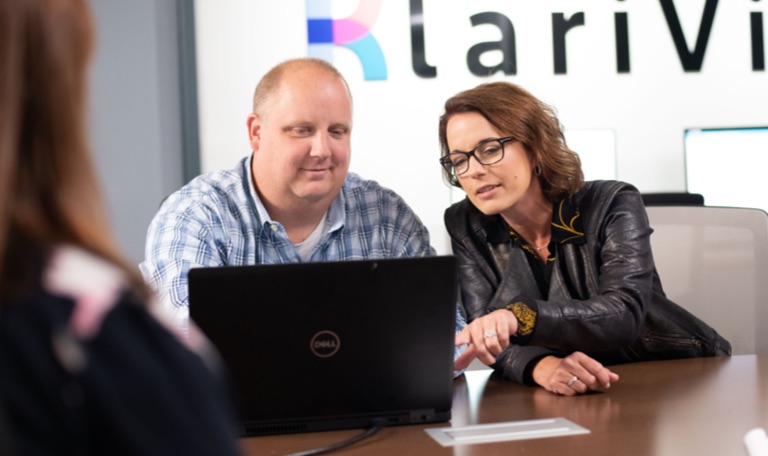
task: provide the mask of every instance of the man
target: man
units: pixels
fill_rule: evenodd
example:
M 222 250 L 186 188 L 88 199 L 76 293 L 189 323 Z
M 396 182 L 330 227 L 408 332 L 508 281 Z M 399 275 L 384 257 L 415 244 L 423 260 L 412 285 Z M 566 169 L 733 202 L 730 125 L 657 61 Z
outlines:
M 352 103 L 350 91 L 343 77 L 333 66 L 322 60 L 303 58 L 283 62 L 268 72 L 255 88 L 252 113 L 248 117 L 247 124 L 252 154 L 240 161 L 234 169 L 199 176 L 166 200 L 150 225 L 146 246 L 146 260 L 139 266 L 145 278 L 182 325 L 186 324 L 188 313 L 187 275 L 190 268 L 265 263 L 284 263 L 434 255 L 427 230 L 406 203 L 394 192 L 349 172 Z M 457 316 L 459 328 L 464 321 Z

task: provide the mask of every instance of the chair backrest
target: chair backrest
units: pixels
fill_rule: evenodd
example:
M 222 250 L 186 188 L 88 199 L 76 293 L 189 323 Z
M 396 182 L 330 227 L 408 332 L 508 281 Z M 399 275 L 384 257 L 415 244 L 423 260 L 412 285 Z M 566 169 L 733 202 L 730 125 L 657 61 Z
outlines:
M 653 206 L 647 208 L 650 224 L 654 231 L 651 238 L 654 260 L 667 296 L 709 324 L 731 342 L 734 354 L 768 353 L 768 331 L 765 327 L 768 323 L 768 214 L 759 209 L 697 206 Z
M 700 206 L 704 205 L 704 199 L 703 195 L 695 193 L 680 192 L 678 193 L 673 192 L 671 193 L 645 193 L 641 194 L 645 206 L 686 206 L 691 205 Z

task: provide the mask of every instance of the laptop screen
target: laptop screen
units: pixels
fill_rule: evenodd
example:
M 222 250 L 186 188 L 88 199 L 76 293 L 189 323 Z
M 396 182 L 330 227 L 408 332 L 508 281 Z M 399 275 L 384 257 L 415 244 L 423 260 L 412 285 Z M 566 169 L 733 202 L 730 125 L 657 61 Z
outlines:
M 374 419 L 382 419 L 389 425 L 441 421 L 450 419 L 452 388 L 453 339 L 455 333 L 456 269 L 454 256 L 429 257 L 193 269 L 190 273 L 190 315 L 218 349 L 231 373 L 245 434 L 251 435 L 358 427 L 364 427 Z

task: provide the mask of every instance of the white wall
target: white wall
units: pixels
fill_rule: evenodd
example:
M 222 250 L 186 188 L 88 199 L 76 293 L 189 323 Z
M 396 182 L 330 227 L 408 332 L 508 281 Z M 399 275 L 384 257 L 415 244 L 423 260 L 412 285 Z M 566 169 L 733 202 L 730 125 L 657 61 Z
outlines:
M 685 191 L 683 132 L 687 128 L 768 125 L 768 73 L 752 69 L 750 13 L 757 12 L 768 18 L 768 1 L 719 0 L 701 71 L 684 72 L 658 0 L 487 0 L 481 1 L 423 0 L 426 61 L 437 68 L 437 78 L 419 78 L 412 69 L 409 1 L 390 0 L 383 2 L 372 32 L 384 52 L 389 74 L 384 81 L 364 81 L 359 59 L 347 48 L 335 47 L 332 61 L 346 75 L 355 99 L 352 170 L 396 190 L 407 200 L 429 228 L 439 253 L 450 252 L 441 213 L 452 199 L 451 191 L 442 183 L 438 161 L 437 124 L 444 100 L 457 92 L 490 80 L 508 80 L 519 84 L 556 107 L 566 130 L 610 130 L 616 139 L 615 177 L 633 183 L 643 191 Z M 308 54 L 305 1 L 196 0 L 196 8 L 202 163 L 203 171 L 231 167 L 237 159 L 249 153 L 245 123 L 253 88 L 261 76 L 278 61 Z M 472 75 L 466 64 L 467 51 L 476 43 L 500 40 L 500 29 L 493 25 L 471 26 L 470 16 L 485 11 L 500 12 L 514 25 L 517 56 L 517 74 L 505 77 L 502 72 L 483 78 Z M 567 74 L 553 74 L 552 15 L 558 12 L 569 18 L 581 11 L 586 23 L 567 32 Z M 674 3 L 689 47 L 693 49 L 706 0 L 679 0 Z M 614 13 L 628 14 L 630 73 L 617 73 Z M 333 18 L 347 17 L 357 8 L 358 0 L 333 0 Z M 500 51 L 485 53 L 480 61 L 489 66 L 500 62 Z

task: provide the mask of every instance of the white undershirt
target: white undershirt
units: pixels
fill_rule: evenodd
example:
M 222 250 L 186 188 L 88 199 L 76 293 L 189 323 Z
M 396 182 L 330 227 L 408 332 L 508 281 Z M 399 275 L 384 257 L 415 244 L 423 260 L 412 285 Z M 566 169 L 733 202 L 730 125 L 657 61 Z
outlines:
M 309 258 L 314 248 L 319 242 L 323 234 L 325 233 L 327 225 L 327 212 L 326 212 L 317 226 L 309 236 L 302 242 L 295 245 L 302 260 L 305 261 Z

